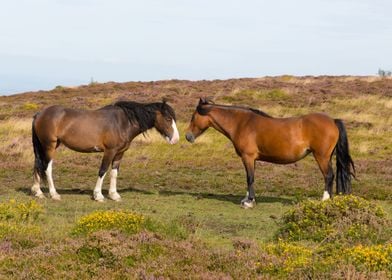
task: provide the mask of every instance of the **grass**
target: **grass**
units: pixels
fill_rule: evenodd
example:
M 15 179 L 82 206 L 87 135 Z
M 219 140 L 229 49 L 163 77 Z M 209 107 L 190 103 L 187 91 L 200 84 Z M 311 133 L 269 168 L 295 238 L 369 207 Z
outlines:
M 181 141 L 178 145 L 170 146 L 153 130 L 146 137 L 140 136 L 133 141 L 122 162 L 117 184 L 123 201 L 98 203 L 91 200 L 92 190 L 95 184 L 102 154 L 82 154 L 60 147 L 54 162 L 54 181 L 63 199 L 59 202 L 48 199 L 37 201 L 45 210 L 33 224 L 41 230 L 35 235 L 9 236 L 0 240 L 0 278 L 99 278 L 103 270 L 107 279 L 119 278 L 124 275 L 130 279 L 157 276 L 178 279 L 187 274 L 206 279 L 262 277 L 266 270 L 274 278 L 286 278 L 288 274 L 276 274 L 257 262 L 270 261 L 283 269 L 294 268 L 290 277 L 300 279 L 310 275 L 314 278 L 340 278 L 336 275 L 350 275 L 354 277 L 387 279 L 386 272 L 376 272 L 356 267 L 355 263 L 336 265 L 336 273 L 329 270 L 312 274 L 306 270 L 310 252 L 318 257 L 317 244 L 278 245 L 274 240 L 283 215 L 298 203 L 308 198 L 320 200 L 324 186 L 323 180 L 314 159 L 310 156 L 294 164 L 284 166 L 257 162 L 256 183 L 257 207 L 251 210 L 243 210 L 238 206 L 246 191 L 245 171 L 229 140 L 211 128 L 193 144 L 186 142 L 183 136 L 198 96 L 216 95 L 216 102 L 250 105 L 277 117 L 298 115 L 314 111 L 324 111 L 336 118 L 342 118 L 346 124 L 350 143 L 351 152 L 357 167 L 358 181 L 353 182 L 353 193 L 373 201 L 387 212 L 387 217 L 392 218 L 392 176 L 392 130 L 391 97 L 382 93 L 390 81 L 334 78 L 307 78 L 285 76 L 278 78 L 252 79 L 190 83 L 185 81 L 159 82 L 150 83 L 99 84 L 78 88 L 58 88 L 48 93 L 34 93 L 0 98 L 0 202 L 15 200 L 21 202 L 35 200 L 31 195 L 33 154 L 31 144 L 31 118 L 36 110 L 50 104 L 71 105 L 76 102 L 83 108 L 97 108 L 121 98 L 150 101 L 169 95 L 177 112 Z M 103 210 L 123 210 L 143 214 L 151 223 L 147 231 L 128 236 L 118 232 L 99 232 L 89 237 L 76 237 L 71 234 L 76 222 L 84 215 Z M 291 263 L 282 262 L 283 257 L 274 255 L 275 249 L 289 250 L 295 256 L 303 253 L 303 261 L 287 258 Z M 106 177 L 103 190 L 108 190 L 109 181 Z M 330 89 L 334 90 L 328 95 L 319 92 Z M 259 249 L 270 245 L 273 250 Z M 369 86 L 375 91 L 369 93 Z

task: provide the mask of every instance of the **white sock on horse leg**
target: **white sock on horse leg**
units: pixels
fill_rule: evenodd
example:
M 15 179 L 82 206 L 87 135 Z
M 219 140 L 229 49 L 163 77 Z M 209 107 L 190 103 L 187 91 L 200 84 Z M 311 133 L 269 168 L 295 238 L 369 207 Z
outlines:
M 241 200 L 241 203 L 243 203 L 249 199 L 249 193 L 247 190 L 245 198 Z
M 104 178 L 106 174 L 106 172 L 102 177 L 98 177 L 98 179 L 96 185 L 94 189 L 93 195 L 95 200 L 99 201 L 103 201 L 104 199 L 104 197 L 102 193 L 102 186 Z
M 121 199 L 121 198 L 117 191 L 117 187 L 116 182 L 117 184 L 118 169 L 112 169 L 110 175 L 110 180 L 109 197 L 112 199 L 117 201 Z
M 48 166 L 45 172 L 46 173 L 47 181 L 48 182 L 50 197 L 51 195 L 52 199 L 58 200 L 60 199 L 60 195 L 57 192 L 55 188 L 53 179 L 52 174 L 52 170 L 53 160 L 50 160 L 48 164 Z
M 323 201 L 330 199 L 330 196 L 328 191 L 324 191 L 323 195 L 322 200 Z
M 34 183 L 32 187 L 31 186 L 31 191 L 33 195 L 40 198 L 44 198 L 44 196 L 41 190 L 40 185 L 41 180 L 39 175 L 38 174 L 34 174 Z

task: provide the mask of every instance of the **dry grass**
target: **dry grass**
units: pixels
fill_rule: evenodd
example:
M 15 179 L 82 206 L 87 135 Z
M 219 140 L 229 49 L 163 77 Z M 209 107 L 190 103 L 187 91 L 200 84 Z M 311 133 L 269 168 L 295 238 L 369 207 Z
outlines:
M 295 203 L 309 197 L 320 199 L 323 189 L 323 179 L 314 160 L 311 156 L 295 164 L 282 166 L 258 162 L 256 174 L 257 207 L 249 212 L 239 209 L 239 203 L 245 193 L 245 173 L 230 141 L 211 128 L 192 145 L 184 140 L 184 133 L 199 96 L 213 96 L 217 103 L 240 104 L 258 108 L 275 117 L 287 117 L 321 110 L 336 118 L 342 118 L 346 123 L 352 154 L 357 167 L 358 181 L 353 182 L 354 193 L 366 198 L 383 200 L 375 203 L 382 204 L 391 217 L 392 181 L 392 112 L 392 80 L 369 77 L 303 77 L 284 76 L 275 78 L 245 79 L 221 81 L 163 81 L 151 83 L 95 84 L 73 88 L 58 88 L 50 92 L 32 93 L 0 98 L 0 200 L 14 199 L 29 200 L 29 188 L 32 184 L 31 171 L 33 163 L 33 153 L 31 145 L 31 120 L 35 111 L 30 109 L 36 105 L 40 108 L 56 103 L 68 106 L 95 109 L 120 99 L 130 99 L 142 102 L 155 101 L 167 96 L 176 110 L 181 140 L 178 145 L 169 145 L 155 130 L 136 138 L 125 155 L 120 170 L 118 184 L 123 201 L 118 203 L 110 201 L 100 204 L 91 201 L 91 193 L 94 186 L 102 154 L 79 154 L 63 147 L 58 150 L 54 165 L 54 180 L 63 200 L 58 203 L 47 199 L 42 202 L 46 215 L 37 223 L 41 228 L 42 236 L 0 240 L 0 278 L 113 278 L 127 275 L 131 278 L 164 277 L 178 279 L 190 274 L 202 279 L 247 278 L 265 278 L 257 262 L 264 258 L 282 263 L 282 259 L 262 253 L 258 246 L 272 239 L 278 227 L 277 220 Z M 159 226 L 153 232 L 127 237 L 117 233 L 103 233 L 89 239 L 73 239 L 69 234 L 78 218 L 93 211 L 119 209 L 138 212 L 154 220 Z M 370 279 L 374 276 L 387 279 L 388 275 L 384 272 L 361 271 L 353 266 L 342 264 L 320 274 L 312 274 L 317 267 L 307 270 L 302 268 L 289 275 L 276 275 L 271 277 L 300 279 L 304 277 L 338 279 L 351 275 Z M 104 189 L 109 187 L 106 179 Z
M 23 118 L 21 119 L 12 118 L 1 122 L 0 129 L 0 157 L 4 159 L 2 161 L 12 159 L 13 163 L 18 162 L 19 164 L 27 162 L 32 162 L 34 158 L 33 157 L 31 141 L 31 125 L 32 119 Z

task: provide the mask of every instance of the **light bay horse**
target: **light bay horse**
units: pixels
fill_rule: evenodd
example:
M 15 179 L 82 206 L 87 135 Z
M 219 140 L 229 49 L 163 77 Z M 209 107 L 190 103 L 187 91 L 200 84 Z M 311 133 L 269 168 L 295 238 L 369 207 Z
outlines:
M 237 153 L 241 158 L 246 170 L 248 191 L 241 203 L 244 208 L 250 208 L 255 205 L 254 174 L 256 160 L 281 164 L 293 163 L 312 153 L 317 162 L 325 181 L 323 200 L 331 198 L 334 176 L 331 160 L 334 151 L 336 155 L 336 192 L 346 194 L 351 192 L 351 178 L 355 173 L 354 163 L 350 155 L 348 141 L 345 127 L 342 121 L 338 119 L 333 119 L 322 113 L 313 113 L 299 117 L 281 118 L 274 118 L 263 112 L 255 109 L 237 106 L 218 105 L 201 98 L 192 117 L 185 138 L 191 143 L 211 126 L 231 140 Z

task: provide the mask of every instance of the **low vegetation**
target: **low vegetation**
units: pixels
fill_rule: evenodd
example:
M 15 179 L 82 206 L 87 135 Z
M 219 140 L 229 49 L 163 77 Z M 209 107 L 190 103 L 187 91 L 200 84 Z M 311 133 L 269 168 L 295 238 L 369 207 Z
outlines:
M 392 185 L 392 113 L 392 80 L 388 78 L 362 77 L 286 77 L 190 82 L 177 80 L 146 83 L 94 83 L 76 88 L 58 87 L 52 91 L 0 97 L 0 273 L 1 279 L 233 279 L 390 279 L 392 275 Z M 186 142 L 183 137 L 190 116 L 200 96 L 210 96 L 218 103 L 247 105 L 260 109 L 273 116 L 284 117 L 320 110 L 346 122 L 352 156 L 356 165 L 358 180 L 353 180 L 353 196 L 335 196 L 333 200 L 320 202 L 325 183 L 312 156 L 295 164 L 282 166 L 264 163 L 257 163 L 256 177 L 257 207 L 247 212 L 238 205 L 245 194 L 245 171 L 230 142 L 220 134 L 209 130 L 192 145 Z M 102 155 L 75 153 L 61 146 L 54 162 L 54 179 L 62 201 L 38 200 L 30 196 L 33 158 L 31 143 L 31 117 L 42 108 L 52 104 L 91 109 L 100 107 L 120 99 L 130 99 L 142 102 L 158 100 L 167 96 L 177 113 L 179 130 L 182 138 L 178 145 L 170 146 L 154 131 L 135 139 L 123 160 L 118 179 L 122 202 L 107 201 L 100 203 L 92 202 L 91 197 Z
M 291 279 L 343 277 L 353 273 L 359 277 L 385 279 L 392 276 L 392 239 L 380 240 L 358 240 L 354 243 L 339 239 L 333 239 L 303 243 L 314 231 L 317 238 L 326 227 L 317 217 L 312 228 L 304 227 L 302 221 L 298 227 L 308 228 L 308 235 L 295 241 L 282 237 L 282 232 L 287 232 L 288 217 L 293 215 L 293 211 L 320 217 L 325 216 L 324 221 L 339 216 L 368 216 L 370 211 L 377 217 L 383 217 L 385 223 L 390 223 L 380 208 L 376 207 L 374 211 L 369 209 L 369 202 L 353 196 L 336 198 L 326 206 L 326 202 L 304 201 L 297 204 L 283 216 L 281 227 L 277 231 L 278 239 L 259 243 L 248 239 L 239 238 L 233 239 L 231 248 L 211 247 L 198 238 L 196 233 L 200 226 L 186 219 L 163 223 L 142 215 L 122 210 L 95 211 L 79 218 L 61 241 L 45 238 L 45 221 L 39 219 L 43 212 L 44 206 L 34 200 L 23 202 L 13 201 L 1 204 L 1 219 L 19 230 L 2 232 L 0 248 L 5 254 L 0 258 L 1 276 L 11 278 L 23 278 L 27 275 L 37 278 L 78 278 L 100 277 L 105 272 L 105 279 L 120 278 L 126 273 L 127 278 L 142 278 L 150 275 L 181 279 L 184 273 L 200 278 L 217 279 L 229 276 L 236 278 L 262 278 L 266 276 Z M 356 221 L 359 228 L 372 227 L 372 219 Z M 338 223 L 333 223 L 331 231 L 347 233 Z M 179 229 L 183 232 L 183 236 L 178 235 Z M 168 228 L 177 228 L 168 232 Z
M 378 206 L 364 199 L 351 195 L 346 196 L 338 196 L 331 200 L 321 202 L 312 200 L 305 201 L 283 215 L 283 224 L 278 237 L 294 241 L 305 240 L 309 240 L 321 242 L 338 242 L 341 244 L 354 244 L 358 243 L 365 244 L 382 243 L 388 241 L 392 234 L 392 224 L 390 220 L 386 218 L 386 213 Z
M 144 217 L 141 215 L 125 211 L 95 211 L 79 219 L 73 233 L 77 235 L 80 234 L 87 234 L 98 231 L 105 230 L 118 230 L 130 234 L 136 233 L 140 231 L 144 223 Z
M 18 203 L 14 200 L 10 200 L 9 202 L 4 202 L 0 203 L 0 238 L 11 237 L 16 235 L 23 236 L 28 235 L 26 236 L 33 235 L 40 233 L 40 228 L 34 224 L 35 222 L 43 212 L 43 207 L 35 201 L 31 201 L 23 203 Z

